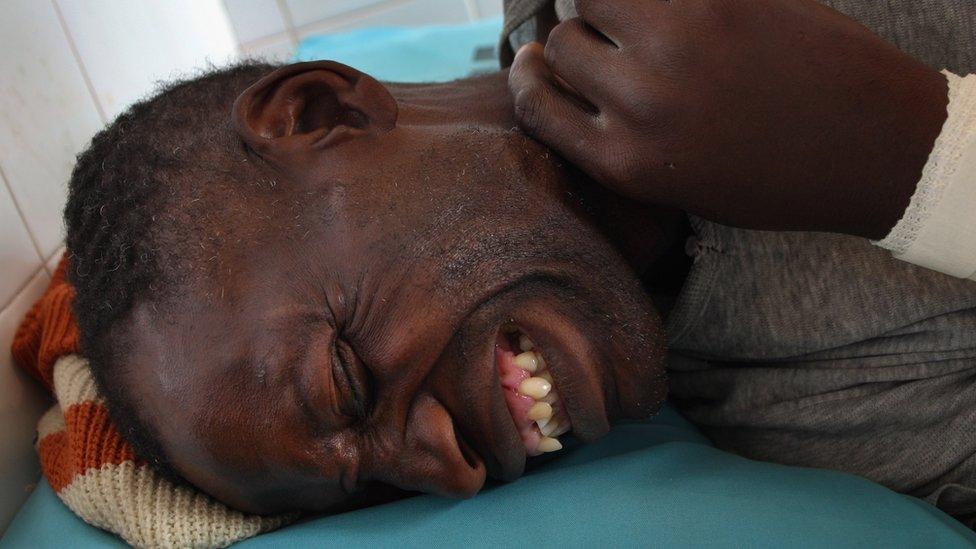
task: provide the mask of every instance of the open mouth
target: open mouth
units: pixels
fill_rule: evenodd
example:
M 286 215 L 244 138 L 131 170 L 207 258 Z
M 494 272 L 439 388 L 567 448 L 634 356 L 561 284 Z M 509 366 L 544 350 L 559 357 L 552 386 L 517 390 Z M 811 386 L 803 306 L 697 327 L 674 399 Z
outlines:
M 495 363 L 509 412 L 529 456 L 558 451 L 563 447 L 558 438 L 572 429 L 569 416 L 557 390 L 541 350 L 514 324 L 506 324 L 497 335 L 495 347 Z

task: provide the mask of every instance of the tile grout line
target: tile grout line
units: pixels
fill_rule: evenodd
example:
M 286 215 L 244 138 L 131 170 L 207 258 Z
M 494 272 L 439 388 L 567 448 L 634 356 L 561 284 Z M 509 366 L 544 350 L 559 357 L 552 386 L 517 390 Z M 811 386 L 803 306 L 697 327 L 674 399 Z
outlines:
M 285 4 L 284 9 L 288 10 L 288 19 L 286 23 L 286 30 L 273 33 L 237 43 L 238 50 L 243 55 L 246 50 L 257 49 L 276 45 L 286 40 L 295 48 L 300 41 L 300 36 L 310 32 L 327 31 L 338 26 L 350 23 L 362 18 L 382 13 L 390 9 L 412 3 L 415 0 L 388 0 L 377 4 L 369 5 L 330 17 L 309 22 L 297 27 L 293 25 L 290 9 Z M 471 21 L 481 21 L 481 13 L 477 6 L 475 0 L 460 0 L 465 6 Z M 279 3 L 285 0 L 274 0 Z
M 0 312 L 6 311 L 13 303 L 31 284 L 38 275 L 42 271 L 50 277 L 50 273 L 47 273 L 46 265 L 41 265 L 41 267 L 33 272 L 28 278 L 26 282 L 19 286 L 10 299 L 0 307 Z
M 242 55 L 246 49 L 252 49 L 275 45 L 282 41 L 287 41 L 291 44 L 291 37 L 286 31 L 282 31 L 276 33 L 244 42 L 240 42 L 238 45 Z
M 235 47 L 238 57 L 243 56 L 243 44 L 240 38 L 238 28 L 233 22 L 230 15 L 231 11 L 229 6 L 227 0 L 221 0 L 220 3 L 223 9 L 224 13 L 233 32 L 235 41 Z
M 369 5 L 340 14 L 330 18 L 317 20 L 294 28 L 298 36 L 312 32 L 326 31 L 332 28 L 338 27 L 372 15 L 381 14 L 395 8 L 411 4 L 415 0 L 386 0 L 378 4 Z
M 280 15 L 285 25 L 285 32 L 293 48 L 297 48 L 299 43 L 298 36 L 294 25 L 292 13 L 285 0 L 275 0 Z
M 41 263 L 41 269 L 45 268 L 44 255 L 41 248 L 40 243 L 31 229 L 24 211 L 6 175 L 2 164 L 0 164 L 0 178 L 5 186 L 24 229 L 27 234 L 36 254 Z M 19 288 L 11 300 L 12 301 L 36 275 L 36 270 L 28 280 L 23 287 Z M 6 303 L 3 308 L 5 309 L 10 303 Z
M 478 6 L 474 0 L 463 0 L 468 12 L 469 18 L 472 22 L 477 21 L 481 19 L 480 10 Z
M 291 44 L 291 38 L 286 31 L 282 31 L 259 38 L 255 38 L 239 44 L 242 52 L 246 49 L 262 48 L 268 46 L 272 46 L 282 41 L 286 41 Z
M 108 123 L 107 117 L 103 108 L 100 102 L 86 66 L 76 46 L 75 42 L 58 3 L 57 0 L 50 0 L 70 49 L 87 88 L 96 110 L 103 125 Z
M 73 36 L 64 17 L 57 0 L 50 0 L 64 35 L 90 97 L 103 126 L 109 123 L 104 109 L 98 97 L 93 83 L 86 65 L 83 60 L 74 40 Z M 53 276 L 53 272 L 47 267 L 53 257 L 61 253 L 65 245 L 63 237 L 60 243 L 49 257 L 43 259 L 43 263 L 42 268 L 46 270 L 49 276 Z
M 287 30 L 278 32 L 239 43 L 240 50 L 259 48 L 274 45 L 284 40 L 288 40 L 295 47 L 300 40 L 300 35 L 311 31 L 326 30 L 330 28 L 343 25 L 365 17 L 381 13 L 393 8 L 412 3 L 415 0 L 387 0 L 380 3 L 362 7 L 330 17 L 313 21 L 297 27 L 291 26 L 294 36 Z
M 40 244 L 29 225 L 25 214 L 6 176 L 2 165 L 0 165 L 0 178 L 10 197 L 15 210 L 38 258 L 42 263 L 43 268 L 44 254 L 41 249 Z
M 49 267 L 51 260 L 58 256 L 67 252 L 66 248 L 63 242 L 48 258 L 44 260 L 44 267 L 48 272 L 49 275 L 53 277 L 55 271 L 51 269 Z
M 47 267 L 49 259 L 46 259 L 39 242 L 31 229 L 24 211 L 6 175 L 2 165 L 0 165 L 0 178 L 10 197 L 11 201 L 34 250 L 37 257 L 41 263 L 39 268 L 31 273 L 27 280 L 17 289 L 9 300 L 0 307 L 0 311 L 6 310 L 37 276 L 39 272 L 44 271 L 50 276 Z M 77 63 L 81 66 L 81 61 L 75 48 L 60 11 L 55 0 L 50 1 L 68 42 L 69 47 Z M 79 67 L 90 94 L 94 91 L 83 67 Z M 93 97 L 97 111 L 104 124 L 104 115 L 93 95 Z M 55 254 L 61 249 L 60 245 L 54 252 Z

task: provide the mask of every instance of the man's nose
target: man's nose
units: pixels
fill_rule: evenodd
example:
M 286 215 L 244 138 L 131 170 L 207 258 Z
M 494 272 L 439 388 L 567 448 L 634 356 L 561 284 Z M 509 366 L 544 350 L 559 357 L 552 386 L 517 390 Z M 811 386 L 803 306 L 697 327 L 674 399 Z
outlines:
M 471 458 L 476 462 L 471 464 L 462 452 L 451 416 L 441 403 L 428 393 L 417 397 L 410 410 L 401 448 L 391 452 L 384 452 L 386 463 L 377 464 L 382 471 L 374 471 L 374 478 L 406 490 L 437 494 L 450 497 L 465 498 L 475 495 L 483 486 L 486 478 L 485 464 L 477 457 Z

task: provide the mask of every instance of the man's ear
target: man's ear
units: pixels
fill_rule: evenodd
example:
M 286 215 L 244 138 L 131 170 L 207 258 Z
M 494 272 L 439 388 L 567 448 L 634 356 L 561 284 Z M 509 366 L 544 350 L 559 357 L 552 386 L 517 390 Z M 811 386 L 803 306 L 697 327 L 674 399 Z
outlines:
M 267 160 L 276 163 L 286 163 L 364 135 L 389 131 L 395 127 L 398 114 L 397 103 L 388 90 L 372 77 L 345 65 L 328 61 L 316 61 L 285 66 L 263 78 L 243 92 L 236 100 L 233 109 L 234 124 L 241 138 L 256 152 Z

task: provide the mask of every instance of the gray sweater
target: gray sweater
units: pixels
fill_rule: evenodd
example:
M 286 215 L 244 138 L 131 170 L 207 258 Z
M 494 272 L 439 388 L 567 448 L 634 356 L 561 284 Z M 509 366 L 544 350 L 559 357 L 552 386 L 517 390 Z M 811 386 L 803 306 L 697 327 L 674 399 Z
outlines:
M 789 464 L 836 469 L 864 476 L 898 491 L 924 498 L 974 528 L 976 521 L 976 285 L 899 261 L 865 240 L 840 235 L 746 231 L 692 219 L 695 234 L 687 247 L 695 262 L 668 321 L 672 402 L 720 447 L 754 458 Z M 934 67 L 960 73 L 976 72 L 976 4 L 971 0 L 827 0 L 827 4 L 858 19 L 890 41 Z M 574 15 L 572 0 L 506 0 L 502 60 L 510 63 L 513 48 L 535 38 L 535 16 L 548 10 L 563 19 Z

